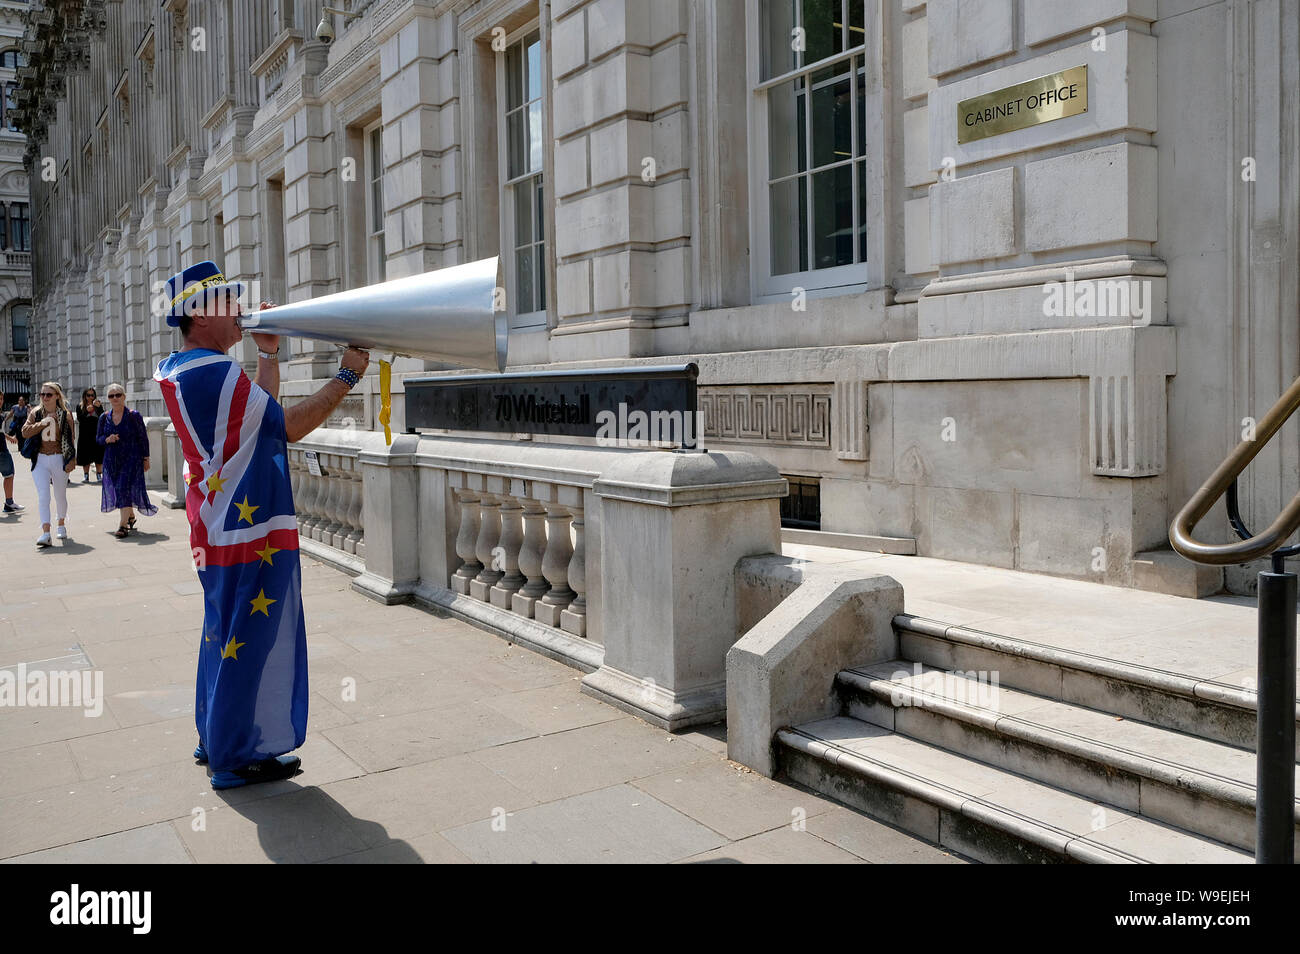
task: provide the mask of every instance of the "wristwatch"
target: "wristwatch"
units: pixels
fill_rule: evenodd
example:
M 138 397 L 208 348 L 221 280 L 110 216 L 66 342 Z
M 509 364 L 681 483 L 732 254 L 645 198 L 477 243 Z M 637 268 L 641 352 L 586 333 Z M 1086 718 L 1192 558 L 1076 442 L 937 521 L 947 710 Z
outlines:
M 259 357 L 264 359 L 273 360 L 277 359 L 279 350 L 270 354 L 259 349 L 258 354 Z

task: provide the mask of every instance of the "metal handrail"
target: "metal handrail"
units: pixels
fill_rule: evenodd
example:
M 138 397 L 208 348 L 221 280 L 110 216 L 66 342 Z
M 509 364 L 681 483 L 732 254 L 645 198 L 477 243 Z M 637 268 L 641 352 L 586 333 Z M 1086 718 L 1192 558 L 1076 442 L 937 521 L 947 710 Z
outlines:
M 1268 441 L 1300 406 L 1300 378 L 1297 379 L 1259 422 L 1254 440 L 1243 440 L 1237 446 L 1180 510 L 1170 527 L 1170 542 L 1175 551 L 1192 561 L 1212 565 L 1224 565 L 1246 563 L 1270 554 L 1281 546 L 1300 526 L 1300 494 L 1296 495 L 1265 530 L 1240 542 L 1221 544 L 1202 543 L 1191 537 L 1195 527 L 1226 492 Z
M 1296 608 L 1300 579 L 1285 570 L 1284 558 L 1300 552 L 1300 545 L 1282 546 L 1300 525 L 1300 493 L 1295 496 L 1266 530 L 1253 536 L 1240 516 L 1236 480 L 1263 447 L 1300 406 L 1300 379 L 1298 377 L 1258 424 L 1254 439 L 1242 441 L 1180 510 L 1169 529 L 1172 548 L 1191 561 L 1213 565 L 1238 564 L 1271 555 L 1271 569 L 1258 573 L 1257 594 L 1256 828 L 1255 855 L 1257 863 L 1294 863 L 1295 781 Z M 1191 537 L 1197 524 L 1225 492 L 1229 522 L 1241 541 L 1228 544 L 1204 544 Z

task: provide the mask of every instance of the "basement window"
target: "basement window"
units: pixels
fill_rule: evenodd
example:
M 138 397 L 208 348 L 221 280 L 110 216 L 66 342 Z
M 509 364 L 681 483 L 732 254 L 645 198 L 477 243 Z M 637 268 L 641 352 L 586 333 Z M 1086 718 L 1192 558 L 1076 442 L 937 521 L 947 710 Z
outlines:
M 789 483 L 789 495 L 781 500 L 781 526 L 786 528 L 820 530 L 820 482 L 818 478 L 783 474 Z

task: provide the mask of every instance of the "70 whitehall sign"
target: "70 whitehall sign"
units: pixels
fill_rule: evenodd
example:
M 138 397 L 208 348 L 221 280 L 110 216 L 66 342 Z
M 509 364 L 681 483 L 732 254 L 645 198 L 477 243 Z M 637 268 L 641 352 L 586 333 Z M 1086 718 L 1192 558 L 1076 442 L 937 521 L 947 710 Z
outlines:
M 957 106 L 958 133 L 957 140 L 959 144 L 973 141 L 1086 112 L 1088 107 L 1087 66 L 1083 65 L 1047 75 L 959 102 Z

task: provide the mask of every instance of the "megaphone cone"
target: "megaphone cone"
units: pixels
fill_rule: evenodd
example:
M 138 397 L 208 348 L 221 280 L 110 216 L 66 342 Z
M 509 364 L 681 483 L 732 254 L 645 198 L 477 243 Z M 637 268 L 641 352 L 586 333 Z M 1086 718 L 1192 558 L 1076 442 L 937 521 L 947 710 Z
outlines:
M 259 311 L 244 312 L 239 323 L 247 331 L 309 338 L 498 372 L 505 368 L 508 343 L 508 319 L 504 310 L 499 258 L 495 257 Z

